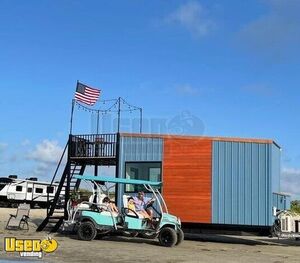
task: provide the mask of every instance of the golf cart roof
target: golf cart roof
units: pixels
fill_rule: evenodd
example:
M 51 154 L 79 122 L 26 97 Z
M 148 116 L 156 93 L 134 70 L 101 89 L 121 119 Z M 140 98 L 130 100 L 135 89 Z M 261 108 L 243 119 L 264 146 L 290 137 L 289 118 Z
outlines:
M 115 183 L 129 184 L 140 185 L 148 185 L 157 186 L 161 184 L 161 182 L 149 181 L 143 180 L 127 179 L 123 178 L 105 177 L 96 176 L 88 175 L 75 175 L 74 178 L 83 180 L 92 181 L 106 182 Z

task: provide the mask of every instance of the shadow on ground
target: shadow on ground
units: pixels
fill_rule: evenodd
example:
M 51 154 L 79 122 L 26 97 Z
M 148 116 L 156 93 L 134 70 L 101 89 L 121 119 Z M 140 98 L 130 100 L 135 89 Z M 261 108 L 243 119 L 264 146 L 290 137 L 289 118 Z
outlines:
M 140 244 L 142 243 L 144 244 L 148 244 L 152 246 L 155 245 L 159 245 L 158 240 L 156 239 L 148 239 L 136 237 L 127 237 L 120 235 L 111 234 L 103 237 L 99 236 L 98 236 L 94 239 L 99 240 L 101 240 L 101 242 L 106 242 L 104 241 L 110 242 L 112 241 L 117 242 L 136 243 Z M 76 234 L 70 234 L 58 233 L 57 232 L 56 237 L 67 237 L 71 239 L 76 240 L 83 242 L 88 242 L 79 240 Z
M 259 237 L 248 236 L 239 237 L 241 236 L 233 236 L 217 235 L 195 234 L 185 234 L 185 240 L 197 241 L 204 242 L 225 243 L 234 244 L 239 244 L 255 246 L 256 245 L 268 245 L 289 246 L 300 246 L 300 241 L 296 241 L 295 239 L 283 239 Z

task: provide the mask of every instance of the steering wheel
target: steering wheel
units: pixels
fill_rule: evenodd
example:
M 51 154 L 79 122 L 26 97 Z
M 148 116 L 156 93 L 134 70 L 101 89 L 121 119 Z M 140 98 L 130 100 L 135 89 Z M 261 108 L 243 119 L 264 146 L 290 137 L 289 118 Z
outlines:
M 139 218 L 138 214 L 136 213 L 137 212 L 129 208 L 123 207 L 121 210 L 122 214 L 129 217 L 135 218 Z M 134 214 L 129 214 L 129 213 L 133 213 Z
M 145 209 L 153 207 L 153 205 L 156 200 L 154 199 L 152 199 L 146 204 Z

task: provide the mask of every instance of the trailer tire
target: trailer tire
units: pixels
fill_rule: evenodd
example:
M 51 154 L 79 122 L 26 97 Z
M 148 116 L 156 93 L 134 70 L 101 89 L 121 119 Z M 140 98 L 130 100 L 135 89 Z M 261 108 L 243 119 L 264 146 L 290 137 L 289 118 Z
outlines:
M 89 221 L 87 221 L 82 223 L 81 223 L 79 227 L 77 232 L 78 238 L 85 241 L 89 241 L 93 240 L 96 236 L 97 235 L 97 231 L 93 223 Z
M 178 228 L 177 233 L 177 241 L 176 245 L 179 245 L 184 239 L 184 233 L 181 228 Z
M 162 228 L 159 234 L 159 241 L 160 245 L 167 247 L 174 247 L 177 242 L 177 233 L 173 228 L 169 227 L 165 227 L 163 228 Z

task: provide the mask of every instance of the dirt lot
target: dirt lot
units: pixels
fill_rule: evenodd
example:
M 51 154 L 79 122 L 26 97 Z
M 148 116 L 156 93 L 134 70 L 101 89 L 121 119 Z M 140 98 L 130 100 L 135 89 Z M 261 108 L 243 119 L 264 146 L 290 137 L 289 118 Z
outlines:
M 50 235 L 57 240 L 59 244 L 58 249 L 53 253 L 44 255 L 43 259 L 38 261 L 49 262 L 142 262 L 223 262 L 271 262 L 275 263 L 288 262 L 300 262 L 300 241 L 288 240 L 281 240 L 258 237 L 218 236 L 191 235 L 186 235 L 186 239 L 180 246 L 173 248 L 166 248 L 159 246 L 157 240 L 150 240 L 138 238 L 128 238 L 116 236 L 107 237 L 101 240 L 96 240 L 88 242 L 77 240 L 76 236 L 64 236 L 60 234 Z M 8 231 L 4 229 L 10 213 L 14 214 L 16 209 L 0 208 L 0 262 L 12 262 L 21 258 L 17 253 L 7 253 L 3 251 L 3 243 L 4 237 L 15 236 L 21 238 L 38 238 L 43 239 L 47 236 L 47 232 L 35 232 L 37 225 L 43 218 L 45 211 L 38 209 L 30 210 L 30 231 Z

